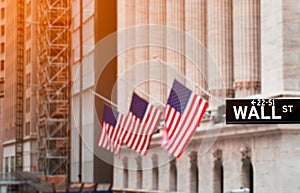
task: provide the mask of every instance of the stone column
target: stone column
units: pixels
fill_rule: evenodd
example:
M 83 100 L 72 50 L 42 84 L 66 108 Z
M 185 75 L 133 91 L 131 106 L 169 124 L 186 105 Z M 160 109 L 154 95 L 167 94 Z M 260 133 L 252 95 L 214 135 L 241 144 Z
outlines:
M 174 31 L 171 29 L 174 28 L 179 31 L 178 32 L 172 33 L 167 36 L 167 61 L 168 65 L 172 65 L 176 69 L 178 73 L 182 75 L 183 76 L 176 76 L 176 78 L 180 80 L 183 84 L 184 83 L 182 78 L 184 77 L 185 73 L 185 39 L 184 35 L 185 27 L 185 1 L 183 0 L 167 0 L 167 27 L 172 28 L 167 31 Z M 173 76 L 168 75 L 168 84 L 172 84 L 173 80 Z M 167 73 L 170 74 L 170 72 Z
M 207 84 L 206 80 L 207 74 L 207 54 L 206 50 L 207 44 L 207 0 L 185 0 L 185 30 L 187 34 L 192 36 L 199 41 L 196 49 L 194 44 L 193 46 L 186 41 L 185 48 L 186 53 L 189 53 L 190 58 L 186 58 L 185 62 L 186 64 L 185 68 L 186 74 L 193 83 L 197 85 L 192 89 L 203 96 L 204 94 L 199 87 L 207 91 Z M 198 61 L 200 63 L 192 63 Z
M 260 0 L 251 0 L 247 1 L 233 0 L 233 20 L 234 54 L 234 79 L 235 97 L 244 97 L 260 93 L 261 80 L 260 71 L 260 5 Z
M 122 112 L 126 112 L 127 104 L 126 105 L 127 100 L 126 93 L 126 88 L 124 82 L 117 80 L 118 82 L 118 97 L 117 102 L 119 107 L 119 111 Z M 117 9 L 118 13 L 118 30 L 124 30 L 126 27 L 126 1 L 118 1 Z M 126 70 L 126 52 L 119 55 L 118 54 L 117 63 L 117 78 L 119 78 Z M 124 49 L 126 45 L 126 41 L 125 34 L 123 33 L 119 33 L 118 38 L 118 45 L 117 43 L 119 53 Z
M 298 98 L 300 94 L 300 52 L 300 19 L 299 14 L 300 6 L 299 1 L 295 0 L 286 1 L 278 0 L 273 0 L 271 5 L 268 0 L 261 0 L 261 47 L 262 81 L 262 92 L 263 96 L 289 97 L 293 96 Z M 289 190 L 285 190 L 286 193 Z
M 125 63 L 127 74 L 128 75 L 122 78 L 126 78 L 126 82 L 122 81 L 122 83 L 126 85 L 126 94 L 126 96 L 125 94 L 127 110 L 129 108 L 131 101 L 131 92 L 134 88 L 135 77 L 134 70 L 132 69 L 130 70 L 131 67 L 135 65 L 135 48 L 132 48 L 135 44 L 136 42 L 134 30 L 128 30 L 128 33 L 126 33 L 126 47 L 130 47 L 131 49 L 127 50 L 125 54 Z M 126 18 L 125 19 L 126 28 L 131 28 L 135 26 L 136 12 L 135 8 L 136 4 L 135 0 L 126 0 L 125 9 Z
M 137 66 L 136 69 L 136 77 L 136 84 L 140 84 L 137 86 L 135 91 L 142 97 L 145 99 L 148 99 L 148 95 L 145 93 L 149 93 L 149 86 L 148 82 L 145 82 L 141 84 L 141 81 L 148 79 L 149 65 L 148 61 L 149 59 L 149 45 L 148 47 L 149 41 L 149 32 L 148 27 L 141 27 L 149 24 L 149 0 L 136 0 L 136 4 L 135 6 L 136 12 L 135 19 L 136 31 L 136 35 L 135 37 L 138 44 L 143 44 L 143 46 L 141 47 L 136 47 L 135 50 L 135 62 Z
M 166 81 L 166 71 L 164 65 L 159 65 L 160 61 L 164 62 L 166 57 L 166 51 L 165 47 L 154 46 L 157 45 L 166 45 L 166 31 L 162 28 L 158 30 L 153 30 L 149 31 L 149 42 L 151 45 L 149 49 L 149 58 L 152 60 L 149 65 L 149 77 L 151 80 L 149 83 L 149 88 L 150 94 L 154 97 L 150 99 L 150 102 L 159 107 L 164 108 L 161 104 L 156 100 L 162 101 L 160 102 L 165 103 L 167 94 L 165 85 L 161 83 Z M 162 26 L 166 24 L 166 0 L 150 0 L 149 3 L 149 23 L 158 26 Z M 160 79 L 163 82 L 159 82 Z M 157 80 L 159 81 L 152 81 Z
M 232 0 L 207 0 L 208 12 L 208 49 L 214 62 L 217 67 L 216 71 L 210 63 L 209 66 L 209 89 L 214 96 L 234 97 L 233 88 L 233 53 L 232 14 Z

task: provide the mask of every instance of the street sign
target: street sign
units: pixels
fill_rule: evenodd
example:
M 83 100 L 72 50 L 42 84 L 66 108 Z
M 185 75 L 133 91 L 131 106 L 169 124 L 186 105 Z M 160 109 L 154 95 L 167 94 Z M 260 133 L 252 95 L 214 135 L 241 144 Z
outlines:
M 226 124 L 270 124 L 291 123 L 300 123 L 300 99 L 227 99 L 226 102 Z

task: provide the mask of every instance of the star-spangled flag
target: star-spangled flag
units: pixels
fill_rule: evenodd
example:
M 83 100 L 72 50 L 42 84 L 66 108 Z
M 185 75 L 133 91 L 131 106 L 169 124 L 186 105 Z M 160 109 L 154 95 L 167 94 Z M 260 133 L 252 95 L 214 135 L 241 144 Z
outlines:
M 132 149 L 143 155 L 147 154 L 151 141 L 153 135 L 159 123 L 160 117 L 161 119 L 162 112 L 142 98 L 135 93 L 133 93 L 130 110 L 126 116 L 123 131 L 121 135 L 121 141 L 125 143 Z
M 124 124 L 125 118 L 125 116 L 117 111 L 108 106 L 104 105 L 103 117 L 102 122 L 102 129 L 101 129 L 98 141 L 98 145 L 103 147 L 110 151 L 116 153 L 114 154 L 119 154 L 121 145 L 120 138 L 121 133 L 122 129 L 123 129 L 122 124 Z
M 197 126 L 199 125 L 202 118 L 208 105 L 207 101 L 203 99 L 186 87 L 176 80 L 174 80 L 168 100 L 165 109 L 165 129 L 164 138 L 162 146 L 171 154 L 178 158 L 183 152 L 187 146 L 196 130 Z

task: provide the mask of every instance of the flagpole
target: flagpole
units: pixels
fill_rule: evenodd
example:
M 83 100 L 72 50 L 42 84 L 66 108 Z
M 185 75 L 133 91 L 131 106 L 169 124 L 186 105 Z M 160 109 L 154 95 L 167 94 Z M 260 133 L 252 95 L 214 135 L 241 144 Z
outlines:
M 182 75 L 179 73 L 177 73 L 177 74 L 186 80 L 194 85 L 204 93 L 209 96 L 214 100 L 220 104 L 224 104 L 218 99 L 216 98 L 218 97 L 215 97 L 200 86 L 199 86 L 192 81 L 186 77 Z M 156 60 L 158 60 L 164 64 L 165 65 L 169 64 L 168 63 L 164 61 L 159 58 Z M 177 71 L 176 69 L 172 67 L 173 69 L 171 70 Z
M 175 68 L 171 66 L 171 70 L 175 71 L 180 77 L 196 86 L 197 88 L 210 97 L 215 101 L 219 103 L 219 104 L 223 104 L 223 102 L 221 101 L 216 97 L 211 94 L 200 86 L 199 86 L 189 79 L 180 73 Z M 164 106 L 165 106 L 165 104 L 153 97 L 143 90 L 136 88 L 137 89 L 141 92 L 157 102 L 158 102 Z M 165 65 L 167 66 L 168 63 L 164 61 L 159 58 L 156 58 L 152 60 L 149 60 L 149 62 L 154 61 L 159 61 Z M 126 79 L 122 78 L 119 78 L 127 83 L 128 83 L 134 87 L 137 86 L 135 85 Z M 134 68 L 134 67 L 135 66 L 131 67 Z
M 137 90 L 149 97 L 149 98 L 154 100 L 154 101 L 159 103 L 165 107 L 165 104 L 162 102 L 153 97 L 149 94 L 143 90 L 138 88 L 134 88 Z M 122 80 L 134 87 L 137 85 L 135 85 L 129 81 L 123 78 L 120 78 L 120 80 Z
M 100 98 L 106 102 L 110 104 L 116 108 L 117 109 L 118 109 L 118 105 L 109 100 L 101 95 L 95 92 L 94 90 L 90 89 L 90 92 L 94 94 L 96 96 Z

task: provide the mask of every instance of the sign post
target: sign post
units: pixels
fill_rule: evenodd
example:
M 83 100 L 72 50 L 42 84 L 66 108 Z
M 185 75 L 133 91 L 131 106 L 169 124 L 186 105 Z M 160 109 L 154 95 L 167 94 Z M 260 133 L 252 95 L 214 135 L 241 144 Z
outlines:
M 227 99 L 226 102 L 226 124 L 280 124 L 284 123 L 287 124 L 296 123 L 300 123 L 300 99 Z

